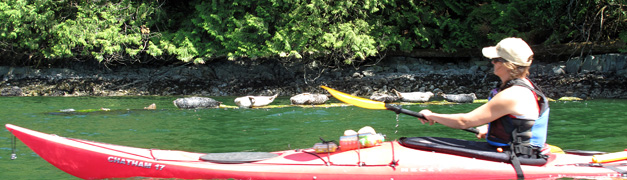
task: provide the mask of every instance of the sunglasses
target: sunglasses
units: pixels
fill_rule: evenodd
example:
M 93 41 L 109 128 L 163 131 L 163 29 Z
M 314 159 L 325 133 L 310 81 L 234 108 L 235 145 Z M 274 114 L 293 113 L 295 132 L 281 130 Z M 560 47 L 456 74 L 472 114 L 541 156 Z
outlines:
M 502 58 L 493 58 L 495 59 L 491 59 L 492 64 L 493 63 L 500 62 L 506 62 L 506 60 Z

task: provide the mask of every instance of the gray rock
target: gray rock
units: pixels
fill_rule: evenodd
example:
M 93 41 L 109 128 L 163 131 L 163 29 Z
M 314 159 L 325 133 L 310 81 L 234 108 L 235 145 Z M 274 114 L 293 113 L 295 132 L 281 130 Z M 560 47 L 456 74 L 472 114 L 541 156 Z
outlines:
M 400 73 L 408 73 L 410 72 L 409 68 L 405 65 L 401 64 L 398 64 L 396 67 L 396 71 Z
M 182 109 L 190 109 L 209 108 L 215 108 L 219 107 L 222 102 L 217 101 L 211 98 L 205 97 L 189 97 L 185 98 L 179 98 L 173 101 L 174 105 L 179 108 Z
M 582 62 L 581 58 L 577 57 L 569 59 L 566 63 L 566 67 L 565 69 L 566 73 L 573 74 L 578 73 L 580 69 Z
M 599 71 L 601 70 L 601 66 L 599 66 L 600 58 L 597 56 L 591 55 L 586 57 L 581 67 L 581 71 L 583 72 L 585 71 L 592 72 Z
M 367 77 L 375 76 L 375 75 L 374 71 L 370 70 L 365 70 L 367 71 L 362 71 L 362 74 Z
M 315 94 L 307 93 L 304 93 L 300 94 L 293 96 L 290 98 L 291 104 L 296 105 L 314 105 L 323 104 L 327 101 L 329 100 L 328 96 L 323 94 Z
M 562 67 L 560 66 L 556 66 L 552 68 L 553 75 L 561 75 L 566 73 Z
M 23 96 L 23 91 L 20 87 L 14 86 L 10 87 L 4 88 L 1 90 L 1 96 Z

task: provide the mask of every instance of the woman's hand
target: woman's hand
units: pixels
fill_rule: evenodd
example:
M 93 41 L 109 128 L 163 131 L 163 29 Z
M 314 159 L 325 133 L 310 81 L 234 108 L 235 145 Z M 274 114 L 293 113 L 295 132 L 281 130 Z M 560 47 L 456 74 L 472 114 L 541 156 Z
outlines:
M 488 125 L 486 124 L 487 125 L 483 125 L 476 128 L 479 132 L 476 136 L 478 139 L 482 139 L 486 137 L 488 129 Z
M 431 119 L 430 116 L 434 113 L 427 109 L 425 109 L 418 112 L 420 113 L 424 116 L 424 120 L 423 118 L 417 118 L 422 122 L 420 123 L 424 124 L 428 122 L 430 124 L 428 125 L 433 125 L 437 122 L 433 120 L 429 120 Z

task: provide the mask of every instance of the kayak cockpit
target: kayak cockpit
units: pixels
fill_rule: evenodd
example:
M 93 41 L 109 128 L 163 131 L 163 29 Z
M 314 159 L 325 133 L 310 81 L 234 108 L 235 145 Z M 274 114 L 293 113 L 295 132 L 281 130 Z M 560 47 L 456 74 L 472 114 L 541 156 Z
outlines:
M 463 156 L 473 158 L 501 162 L 510 162 L 510 156 L 506 153 L 497 151 L 497 149 L 486 142 L 481 142 L 439 137 L 405 137 L 399 139 L 399 143 L 404 146 L 415 149 L 439 152 L 443 153 Z M 522 165 L 533 165 L 540 166 L 547 163 L 547 159 L 541 158 L 519 158 Z

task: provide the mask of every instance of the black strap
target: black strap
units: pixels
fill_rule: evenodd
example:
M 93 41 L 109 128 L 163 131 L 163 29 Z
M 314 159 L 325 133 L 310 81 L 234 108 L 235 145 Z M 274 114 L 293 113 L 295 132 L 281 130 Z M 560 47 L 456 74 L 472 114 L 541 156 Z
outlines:
M 522 170 L 520 161 L 518 158 L 518 154 L 522 152 L 519 151 L 522 149 L 517 149 L 517 148 L 521 147 L 514 144 L 517 144 L 515 140 L 518 138 L 517 134 L 518 128 L 515 128 L 512 132 L 512 138 L 514 141 L 509 143 L 510 147 L 508 151 L 506 151 L 508 154 L 510 158 L 510 162 L 514 168 L 517 175 L 517 179 L 524 179 L 524 174 Z
M 510 150 L 505 152 L 510 156 L 510 161 L 515 170 L 518 179 L 524 179 L 524 174 L 522 170 L 520 161 L 517 156 L 515 152 L 514 151 L 514 147 L 512 143 Z
M 325 140 L 321 137 L 319 137 L 323 144 L 336 143 L 335 140 L 325 141 L 327 140 Z
M 500 87 L 500 85 L 496 85 L 499 87 L 498 90 L 499 91 L 503 90 L 515 85 L 519 85 L 527 88 L 533 91 L 540 96 L 545 97 L 545 96 L 542 90 L 531 81 L 527 81 L 531 83 L 531 86 L 527 85 L 523 79 L 517 78 L 519 79 L 515 79 L 507 81 L 504 86 Z
M 330 153 L 331 153 L 329 144 L 331 143 L 335 143 L 335 141 L 334 140 L 328 141 L 325 140 L 321 137 L 319 137 L 322 142 L 322 143 L 327 145 L 327 151 L 328 157 L 327 155 L 328 164 L 326 161 L 325 163 L 328 167 L 330 164 L 328 163 L 331 163 L 330 157 Z

